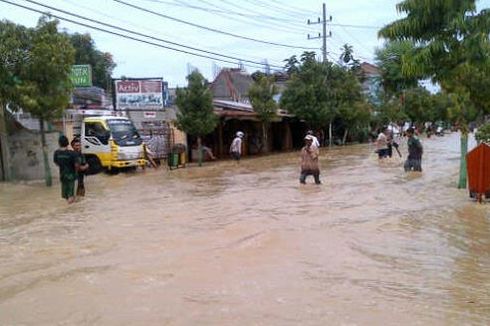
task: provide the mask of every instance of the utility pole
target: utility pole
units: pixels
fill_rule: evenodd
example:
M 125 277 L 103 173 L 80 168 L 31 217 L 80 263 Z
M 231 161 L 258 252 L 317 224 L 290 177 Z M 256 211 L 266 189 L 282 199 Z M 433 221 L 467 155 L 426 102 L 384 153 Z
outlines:
M 326 5 L 324 2 L 323 5 L 322 20 L 319 16 L 316 22 L 311 22 L 308 18 L 307 24 L 310 25 L 318 24 L 322 24 L 322 34 L 318 33 L 318 36 L 312 37 L 308 33 L 308 40 L 316 39 L 320 39 L 320 37 L 323 41 L 322 52 L 323 58 L 323 62 L 327 62 L 327 38 L 332 36 L 331 30 L 327 36 L 327 23 L 332 21 L 332 16 L 329 17 L 329 20 L 327 20 L 326 13 Z

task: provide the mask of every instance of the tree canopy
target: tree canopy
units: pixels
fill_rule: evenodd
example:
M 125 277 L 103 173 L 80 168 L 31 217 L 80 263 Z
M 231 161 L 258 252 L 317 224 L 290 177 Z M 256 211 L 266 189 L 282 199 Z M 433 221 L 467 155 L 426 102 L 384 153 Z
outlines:
M 0 22 L 0 34 L 2 41 L 0 45 L 0 59 L 2 64 L 0 70 L 0 104 L 2 111 L 7 104 L 11 110 L 24 109 L 40 120 L 41 138 L 44 160 L 46 183 L 49 187 L 52 183 L 47 154 L 44 131 L 44 121 L 50 121 L 61 116 L 64 109 L 68 106 L 71 94 L 72 84 L 69 76 L 74 59 L 74 50 L 67 36 L 58 31 L 58 21 L 42 16 L 36 28 L 27 28 L 8 22 Z
M 84 34 L 77 33 L 68 35 L 71 43 L 75 50 L 75 64 L 90 64 L 92 68 L 92 77 L 94 86 L 103 88 L 109 91 L 111 88 L 111 83 L 112 73 L 116 65 L 111 54 L 107 52 L 103 52 L 97 49 L 95 43 L 90 34 L 86 33 Z
M 249 97 L 253 108 L 262 124 L 262 135 L 266 149 L 268 144 L 268 139 L 267 134 L 268 126 L 277 115 L 277 104 L 274 98 L 274 96 L 279 92 L 274 82 L 274 77 L 261 76 L 258 80 L 254 82 L 249 90 Z
M 188 77 L 187 75 L 188 84 L 187 88 L 178 88 L 176 92 L 177 93 L 176 102 L 179 111 L 177 114 L 177 125 L 179 129 L 191 135 L 199 136 L 203 136 L 213 131 L 217 124 L 217 116 L 213 113 L 212 94 L 208 87 L 205 79 L 198 71 L 194 71 Z
M 397 5 L 398 11 L 406 14 L 406 16 L 386 26 L 379 31 L 379 35 L 392 41 L 401 41 L 408 40 L 414 43 L 416 47 L 413 53 L 402 62 L 402 70 L 404 74 L 412 76 L 421 75 L 439 83 L 444 91 L 450 94 L 452 105 L 449 111 L 449 116 L 460 125 L 462 131 L 461 140 L 461 157 L 459 187 L 466 188 L 466 162 L 465 157 L 468 144 L 468 124 L 475 115 L 490 111 L 490 97 L 489 92 L 483 91 L 480 85 L 488 85 L 487 79 L 490 78 L 490 11 L 485 9 L 478 12 L 476 6 L 476 0 L 404 0 Z M 475 83 L 472 77 L 478 77 L 479 81 Z
M 417 75 L 408 75 L 403 72 L 403 63 L 408 59 L 410 55 L 414 54 L 415 48 L 414 44 L 410 41 L 405 40 L 403 41 L 396 41 L 388 42 L 381 48 L 376 50 L 375 57 L 375 62 L 380 72 L 381 82 L 384 91 L 389 95 L 398 96 L 405 90 L 417 87 L 421 76 Z

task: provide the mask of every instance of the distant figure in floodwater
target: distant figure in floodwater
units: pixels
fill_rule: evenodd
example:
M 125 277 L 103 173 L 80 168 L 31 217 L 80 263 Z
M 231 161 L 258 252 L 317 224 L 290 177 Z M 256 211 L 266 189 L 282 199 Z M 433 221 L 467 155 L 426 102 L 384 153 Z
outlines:
M 236 132 L 236 136 L 232 142 L 231 146 L 230 147 L 230 154 L 234 160 L 238 162 L 240 161 L 242 150 L 242 140 L 244 136 L 244 133 L 240 131 Z
M 86 159 L 84 154 L 81 151 L 81 146 L 80 139 L 78 138 L 74 138 L 71 143 L 71 148 L 72 146 L 73 151 L 77 153 L 79 157 L 79 161 L 80 165 L 77 178 L 77 183 L 76 196 L 82 197 L 85 196 L 84 175 L 89 166 Z
M 320 174 L 318 158 L 319 158 L 319 150 L 317 146 L 313 146 L 313 136 L 308 135 L 304 138 L 305 142 L 305 146 L 301 149 L 301 166 L 300 183 L 305 185 L 306 181 L 306 177 L 309 175 L 313 175 L 316 184 L 321 184 L 319 176 Z
M 376 152 L 378 153 L 378 157 L 380 160 L 389 157 L 388 138 L 387 136 L 388 130 L 385 126 L 380 131 L 377 138 L 376 143 Z
M 421 164 L 423 152 L 423 147 L 420 141 L 414 134 L 414 128 L 409 128 L 406 132 L 408 138 L 407 142 L 408 148 L 408 153 L 409 151 L 408 157 L 404 165 L 405 172 L 412 171 L 417 171 L 421 172 L 422 170 Z
M 307 133 L 308 136 L 309 134 L 312 138 L 312 146 L 319 148 L 320 146 L 320 144 L 317 137 L 314 134 L 312 130 L 308 130 Z
M 69 142 L 66 136 L 60 136 L 58 141 L 60 148 L 54 152 L 54 163 L 59 166 L 60 179 L 61 183 L 62 198 L 66 199 L 69 204 L 73 203 L 75 199 L 74 192 L 74 185 L 77 178 L 77 172 L 80 166 L 80 160 L 79 155 L 75 152 L 68 149 Z

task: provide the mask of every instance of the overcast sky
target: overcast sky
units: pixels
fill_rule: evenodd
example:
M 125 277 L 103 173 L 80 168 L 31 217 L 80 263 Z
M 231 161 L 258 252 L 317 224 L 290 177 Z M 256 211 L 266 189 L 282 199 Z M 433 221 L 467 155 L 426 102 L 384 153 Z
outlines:
M 225 55 L 258 62 L 266 60 L 272 65 L 283 66 L 283 60 L 295 54 L 299 56 L 305 50 L 321 52 L 322 40 L 307 40 L 308 33 L 315 37 L 321 30 L 321 25 L 306 25 L 307 18 L 316 21 L 322 12 L 322 1 L 316 0 L 180 0 L 120 0 L 161 14 L 213 29 L 246 37 L 300 48 L 293 48 L 255 42 L 217 33 L 181 23 L 133 8 L 112 0 L 36 0 L 41 3 L 76 14 L 180 44 Z M 182 53 L 130 40 L 63 21 L 60 26 L 70 32 L 91 33 L 98 49 L 112 53 L 117 66 L 113 77 L 163 77 L 171 87 L 184 86 L 189 64 L 199 69 L 210 81 L 217 67 L 236 67 L 239 60 L 222 58 L 234 63 L 226 63 Z M 332 23 L 327 27 L 333 36 L 326 41 L 330 60 L 338 59 L 342 44 L 348 43 L 354 47 L 355 54 L 360 60 L 372 62 L 375 48 L 384 44 L 377 37 L 377 28 L 401 17 L 396 11 L 397 0 L 332 0 L 327 2 L 327 16 L 332 16 Z M 34 26 L 41 15 L 0 1 L 0 17 L 27 26 Z M 79 21 L 83 20 L 21 0 L 7 0 Z M 490 7 L 490 0 L 479 0 L 479 7 Z M 183 48 L 156 40 L 145 39 L 152 42 L 172 47 Z M 244 67 L 252 73 L 257 67 Z M 361 25 L 361 27 L 341 26 L 336 25 Z M 107 28 L 93 23 L 87 24 Z M 130 33 L 118 31 L 126 36 Z M 186 49 L 192 53 L 198 51 Z

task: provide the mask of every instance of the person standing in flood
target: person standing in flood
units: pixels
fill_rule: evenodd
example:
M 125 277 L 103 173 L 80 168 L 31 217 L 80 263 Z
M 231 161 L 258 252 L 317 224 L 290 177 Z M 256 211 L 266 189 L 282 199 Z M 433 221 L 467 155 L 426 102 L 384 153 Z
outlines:
M 84 176 L 89 166 L 86 159 L 84 155 L 81 151 L 81 146 L 80 139 L 78 138 L 74 138 L 71 143 L 71 146 L 74 152 L 78 154 L 79 158 L 80 167 L 79 168 L 77 178 L 77 184 L 76 195 L 78 198 L 78 196 L 82 197 L 85 195 Z
M 306 177 L 312 174 L 317 185 L 321 184 L 320 177 L 320 172 L 318 159 L 319 157 L 319 148 L 313 145 L 313 138 L 311 135 L 307 135 L 304 139 L 305 141 L 305 145 L 301 151 L 301 166 L 300 183 L 305 185 L 306 181 Z
M 414 134 L 415 132 L 413 128 L 409 128 L 406 132 L 408 138 L 407 142 L 408 148 L 408 153 L 409 151 L 408 157 L 404 165 L 405 172 L 412 171 L 416 171 L 421 172 L 422 170 L 421 164 L 423 152 L 423 147 L 419 139 Z
M 69 142 L 66 136 L 60 136 L 58 141 L 60 148 L 54 152 L 54 162 L 59 168 L 61 187 L 62 198 L 66 199 L 69 204 L 73 203 L 75 200 L 74 187 L 75 181 L 77 178 L 77 172 L 80 167 L 80 160 L 79 155 L 75 152 L 68 149 Z
M 378 154 L 378 158 L 381 160 L 388 157 L 389 155 L 388 141 L 387 132 L 388 132 L 387 128 L 383 127 L 380 131 L 377 138 L 376 143 L 376 151 Z
M 317 137 L 315 136 L 313 131 L 312 130 L 308 130 L 307 133 L 308 136 L 309 134 L 312 138 L 312 146 L 319 148 L 320 147 L 320 143 Z
M 234 160 L 238 162 L 240 161 L 242 150 L 242 140 L 244 136 L 244 133 L 240 131 L 236 132 L 236 136 L 232 142 L 231 146 L 230 147 L 230 154 Z

